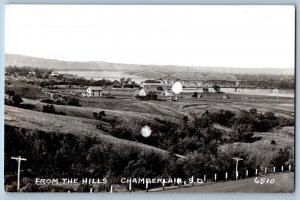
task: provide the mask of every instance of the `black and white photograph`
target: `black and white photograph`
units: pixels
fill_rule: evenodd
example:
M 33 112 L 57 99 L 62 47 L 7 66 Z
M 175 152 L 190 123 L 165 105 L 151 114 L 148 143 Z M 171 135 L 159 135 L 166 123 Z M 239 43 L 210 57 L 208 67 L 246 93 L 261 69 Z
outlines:
M 8 4 L 5 8 L 5 48 L 4 129 L 4 192 L 117 193 L 294 193 L 295 185 L 295 6 L 291 5 L 68 5 Z

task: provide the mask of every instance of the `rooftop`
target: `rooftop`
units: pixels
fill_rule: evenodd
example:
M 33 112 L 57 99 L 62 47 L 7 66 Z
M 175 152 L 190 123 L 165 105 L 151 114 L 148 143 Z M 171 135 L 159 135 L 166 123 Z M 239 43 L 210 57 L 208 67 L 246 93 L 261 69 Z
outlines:
M 92 90 L 102 90 L 102 87 L 98 86 L 91 86 L 87 87 L 90 88 Z

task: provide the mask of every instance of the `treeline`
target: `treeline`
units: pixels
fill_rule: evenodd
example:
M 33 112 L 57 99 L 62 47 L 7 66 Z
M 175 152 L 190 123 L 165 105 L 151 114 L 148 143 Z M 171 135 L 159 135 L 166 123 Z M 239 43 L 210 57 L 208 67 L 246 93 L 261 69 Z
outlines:
M 218 112 L 211 112 L 206 111 L 202 116 L 196 117 L 194 121 L 190 122 L 187 117 L 183 117 L 180 123 L 178 123 L 156 119 L 158 123 L 154 125 L 150 124 L 147 121 L 138 123 L 134 121 L 126 122 L 116 119 L 110 122 L 112 126 L 111 135 L 120 138 L 143 143 L 160 148 L 165 149 L 171 152 L 184 155 L 190 152 L 209 153 L 216 153 L 220 145 L 237 142 L 251 143 L 261 139 L 257 136 L 254 136 L 254 132 L 267 132 L 274 128 L 280 128 L 286 126 L 294 126 L 294 120 L 283 117 L 276 117 L 273 112 L 258 113 L 256 109 L 253 108 L 248 111 L 242 111 L 237 115 L 230 111 L 221 110 Z M 147 138 L 144 137 L 140 134 L 142 126 L 150 126 L 152 131 L 151 137 Z M 225 127 L 228 127 L 230 131 L 226 131 L 216 128 L 214 124 L 219 124 Z
M 108 184 L 99 188 L 103 191 L 108 191 L 111 183 L 120 184 L 120 179 L 124 177 L 169 178 L 181 178 L 184 180 L 193 176 L 202 178 L 204 174 L 207 175 L 207 179 L 213 179 L 215 173 L 219 174 L 219 180 L 225 179 L 222 175 L 229 171 L 229 179 L 234 178 L 235 163 L 232 157 L 240 156 L 245 160 L 239 164 L 240 177 L 245 177 L 245 170 L 249 169 L 249 176 L 253 175 L 255 168 L 260 169 L 262 163 L 257 163 L 257 158 L 245 151 L 237 151 L 233 149 L 225 153 L 221 151 L 214 153 L 207 153 L 204 151 L 196 151 L 188 153 L 185 159 L 180 159 L 172 154 L 163 154 L 157 153 L 152 150 L 142 150 L 137 147 L 120 144 L 111 144 L 100 140 L 96 137 L 50 132 L 52 133 L 35 130 L 31 130 L 5 125 L 5 190 L 8 191 L 16 191 L 16 164 L 15 160 L 9 159 L 13 156 L 22 156 L 28 160 L 22 163 L 22 175 L 21 190 L 25 192 L 32 191 L 64 191 L 64 188 L 55 188 L 55 186 L 38 186 L 33 183 L 34 178 L 89 178 L 108 178 Z M 274 166 L 279 167 L 293 164 L 294 149 L 290 148 L 283 148 L 279 152 L 266 167 Z M 88 192 L 89 186 L 80 185 L 75 191 L 83 191 Z M 139 185 L 133 185 L 134 189 L 138 189 L 145 186 Z M 150 185 L 151 188 L 156 185 Z
M 128 77 L 127 79 L 123 78 L 122 78 L 119 80 L 115 80 L 113 81 L 105 79 L 97 80 L 87 79 L 79 77 L 77 78 L 67 78 L 69 79 L 62 78 L 46 80 L 44 80 L 39 83 L 38 84 L 42 87 L 56 88 L 57 86 L 62 85 L 75 85 L 83 87 L 88 86 L 111 86 L 117 88 L 122 88 L 120 87 L 129 88 L 133 88 L 138 87 L 140 86 L 133 81 L 131 81 Z
M 34 77 L 42 79 L 47 79 L 52 72 L 53 71 L 48 69 L 42 68 L 35 68 L 28 66 L 19 67 L 15 66 L 9 66 L 5 68 L 5 75 L 8 76 L 14 76 L 16 77 L 21 76 L 30 77 Z
M 111 86 L 117 88 L 137 88 L 140 86 L 129 78 L 122 78 L 119 80 L 115 80 L 113 81 L 105 79 L 97 80 L 90 79 L 86 79 L 82 77 L 75 77 L 77 76 L 72 77 L 64 76 L 67 74 L 60 74 L 55 78 L 51 78 L 50 75 L 53 70 L 42 68 L 33 68 L 29 66 L 18 67 L 16 66 L 9 66 L 5 68 L 5 76 L 13 76 L 15 77 L 22 76 L 30 78 L 38 78 L 34 79 L 20 80 L 20 81 L 30 85 L 52 88 L 52 89 L 59 88 L 56 86 L 63 85 L 75 85 L 83 87 L 90 86 Z M 10 81 L 6 81 L 6 85 L 11 85 Z
M 262 75 L 244 74 L 237 74 L 235 75 L 239 81 L 240 79 L 243 84 L 243 81 L 246 85 L 248 84 L 254 86 L 258 88 L 268 88 L 287 89 L 295 89 L 295 76 L 289 75 Z
M 112 144 L 100 141 L 97 137 L 81 136 L 76 136 L 72 134 L 48 133 L 42 131 L 30 130 L 5 125 L 5 175 L 6 173 L 5 185 L 11 185 L 15 180 L 11 180 L 9 174 L 16 172 L 16 165 L 15 161 L 10 159 L 11 156 L 19 155 L 28 159 L 22 163 L 22 177 L 33 178 L 39 177 L 42 178 L 87 178 L 104 177 L 108 178 L 109 183 L 119 183 L 121 177 L 152 177 L 176 175 L 176 173 L 168 168 L 174 165 L 175 160 L 170 158 L 172 156 L 159 154 L 152 151 L 141 150 L 136 147 L 125 146 L 122 144 Z M 25 187 L 24 191 L 33 190 L 38 191 L 38 187 L 31 182 L 26 185 L 24 183 L 20 186 Z

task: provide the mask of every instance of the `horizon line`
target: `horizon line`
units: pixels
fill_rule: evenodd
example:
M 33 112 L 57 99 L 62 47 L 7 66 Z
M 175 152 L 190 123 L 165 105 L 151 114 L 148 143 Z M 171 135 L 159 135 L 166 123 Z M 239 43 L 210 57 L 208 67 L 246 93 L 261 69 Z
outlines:
M 268 68 L 260 67 L 239 67 L 221 66 L 210 66 L 192 65 L 185 65 L 167 64 L 147 64 L 129 63 L 124 63 L 107 61 L 99 60 L 87 60 L 83 61 L 77 60 L 65 60 L 54 58 L 49 58 L 37 56 L 28 55 L 12 53 L 4 53 L 5 56 L 8 55 L 24 56 L 25 57 L 36 58 L 41 59 L 54 60 L 64 62 L 75 62 L 79 63 L 81 62 L 90 63 L 97 62 L 101 62 L 109 64 L 116 64 L 131 65 L 150 66 L 170 66 L 181 67 L 206 68 L 204 67 L 213 68 L 222 68 L 241 69 L 295 69 L 295 65 L 294 67 L 266 67 Z

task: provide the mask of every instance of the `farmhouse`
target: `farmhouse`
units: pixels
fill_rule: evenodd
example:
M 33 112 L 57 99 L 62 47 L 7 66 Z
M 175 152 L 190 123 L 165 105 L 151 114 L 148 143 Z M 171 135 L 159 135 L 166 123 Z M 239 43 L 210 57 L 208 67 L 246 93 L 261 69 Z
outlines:
M 101 97 L 102 95 L 102 87 L 96 86 L 89 86 L 87 89 L 87 97 Z

